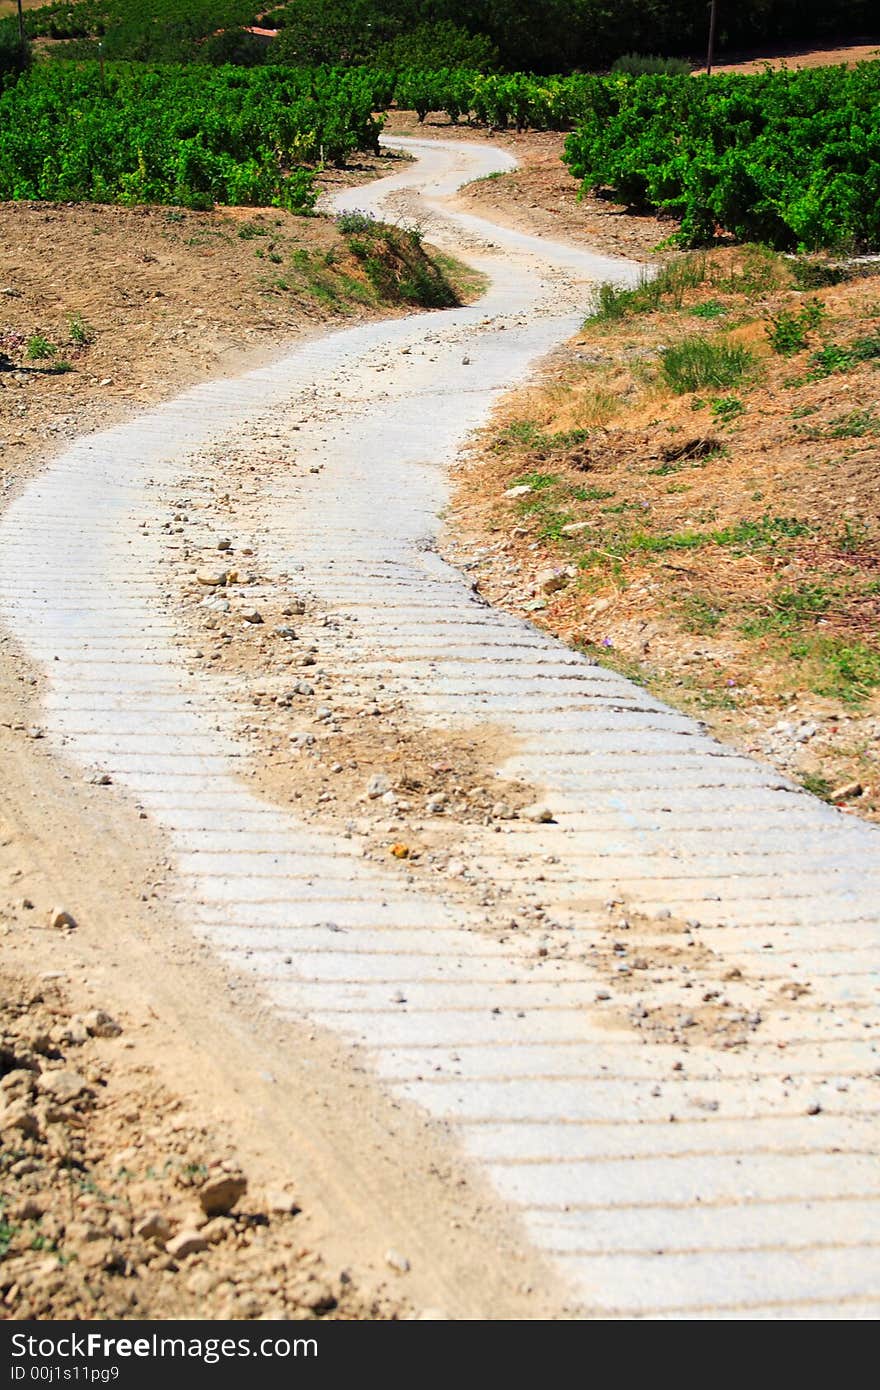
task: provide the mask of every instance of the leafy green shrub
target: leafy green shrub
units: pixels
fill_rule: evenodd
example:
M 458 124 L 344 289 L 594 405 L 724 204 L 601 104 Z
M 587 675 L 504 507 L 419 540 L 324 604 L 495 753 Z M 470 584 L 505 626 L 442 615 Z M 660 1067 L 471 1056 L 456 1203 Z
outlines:
M 712 399 L 710 403 L 711 412 L 714 418 L 723 423 L 727 423 L 745 413 L 745 405 L 737 396 L 728 396 Z
M 69 326 L 70 341 L 80 348 L 92 343 L 94 339 L 94 331 L 78 313 L 70 319 Z
M 880 145 L 876 117 L 880 93 L 880 63 L 769 72 L 759 75 L 724 74 L 697 78 L 662 75 L 597 79 L 579 127 L 566 141 L 565 160 L 585 189 L 609 188 L 618 200 L 638 209 L 659 208 L 679 218 L 681 238 L 691 245 L 712 241 L 719 226 L 741 240 L 765 242 L 782 249 L 880 245 Z
M 815 622 L 828 612 L 835 595 L 822 584 L 806 583 L 796 587 L 781 587 L 770 599 L 764 610 L 747 619 L 741 626 L 741 631 L 748 636 L 761 636 L 776 633 L 788 633 Z
M 652 54 L 626 53 L 612 63 L 611 72 L 633 76 L 666 74 L 667 75 L 689 75 L 693 64 L 684 59 L 673 57 L 664 57 Z
M 357 210 L 340 213 L 336 218 L 336 224 L 340 231 L 346 234 L 372 234 L 378 229 L 380 225 L 371 213 Z
M 856 705 L 869 698 L 880 685 L 880 652 L 861 641 L 849 641 L 833 636 L 810 636 L 794 644 L 791 649 L 791 656 L 811 667 L 809 683 L 811 689 L 817 694 Z
M 725 305 L 716 299 L 712 299 L 704 302 L 693 307 L 690 311 L 692 315 L 701 319 L 711 320 L 720 317 L 726 316 L 728 311 Z
M 194 66 L 157 68 L 107 64 L 103 76 L 97 64 L 77 66 L 57 63 L 41 66 L 0 96 L 0 198 L 135 203 L 172 203 L 200 210 L 216 204 L 282 206 L 301 214 L 312 210 L 317 196 L 311 162 L 343 163 L 355 149 L 376 149 L 382 122 L 373 115 L 374 83 L 360 72 Z
M 392 68 L 440 69 L 459 68 L 485 72 L 495 71 L 499 66 L 500 59 L 498 50 L 494 43 L 483 34 L 476 34 L 448 21 L 419 24 L 410 32 L 402 34 L 379 47 L 370 59 L 378 66 Z
M 817 380 L 839 372 L 851 371 L 859 363 L 880 358 L 880 335 L 868 335 L 856 339 L 850 344 L 845 346 L 829 343 L 810 356 L 810 369 L 807 374 L 808 380 Z
M 724 339 L 710 339 L 694 336 L 672 345 L 663 352 L 661 360 L 662 376 L 673 391 L 679 394 L 710 388 L 723 388 L 738 385 L 755 371 L 755 357 L 747 346 Z
M 29 360 L 45 360 L 54 356 L 56 351 L 55 347 L 44 335 L 34 334 L 26 342 L 26 355 Z
M 199 62 L 216 66 L 227 64 L 244 67 L 252 67 L 265 63 L 269 56 L 266 43 L 258 36 L 250 33 L 241 28 L 223 30 L 209 36 L 198 46 L 197 57 Z
M 783 310 L 769 319 L 768 338 L 773 351 L 780 355 L 791 356 L 807 347 L 808 334 L 818 326 L 825 314 L 824 306 L 818 301 L 814 300 L 802 305 L 797 311 Z
M 874 410 L 869 407 L 864 409 L 856 409 L 845 415 L 837 417 L 831 421 L 828 429 L 823 433 L 823 437 L 830 438 L 855 438 L 880 434 L 880 419 Z
M 17 32 L 9 28 L 0 32 L 0 93 L 5 86 L 10 86 L 25 72 L 30 68 L 32 61 L 32 51 L 28 42 L 22 47 Z

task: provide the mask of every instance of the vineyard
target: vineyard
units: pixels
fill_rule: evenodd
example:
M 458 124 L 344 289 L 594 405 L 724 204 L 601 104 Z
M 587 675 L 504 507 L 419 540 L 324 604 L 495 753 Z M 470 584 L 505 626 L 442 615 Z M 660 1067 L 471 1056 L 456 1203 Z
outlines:
M 749 76 L 721 76 L 704 79 L 656 77 L 598 81 L 566 146 L 566 162 L 585 189 L 608 188 L 618 200 L 635 209 L 662 208 L 680 221 L 682 240 L 694 245 L 711 240 L 717 227 L 742 240 L 762 241 L 779 248 L 878 248 L 880 237 L 880 63 L 866 63 L 853 70 L 837 67 Z
M 681 242 L 694 245 L 710 242 L 719 229 L 742 241 L 763 241 L 777 248 L 880 248 L 880 62 L 852 68 L 830 67 L 795 72 L 777 71 L 755 76 L 594 76 L 538 77 L 521 74 L 481 74 L 463 70 L 405 71 L 395 74 L 393 90 L 398 107 L 415 110 L 422 121 L 432 112 L 444 112 L 454 124 L 463 119 L 497 129 L 570 130 L 564 159 L 586 191 L 604 189 L 635 211 L 662 210 L 679 221 Z
M 376 149 L 382 121 L 373 116 L 373 86 L 357 71 L 180 67 L 108 66 L 103 77 L 97 64 L 51 65 L 36 70 L 0 96 L 0 200 L 33 199 L 139 203 L 173 203 L 196 209 L 220 204 L 278 205 L 300 213 L 312 209 L 316 198 L 312 165 L 324 162 L 342 164 L 354 150 Z
M 315 204 L 314 165 L 343 164 L 354 151 L 376 149 L 384 111 L 393 103 L 425 120 L 432 113 L 494 129 L 567 131 L 565 161 L 585 190 L 604 189 L 633 210 L 661 210 L 678 220 L 683 243 L 710 242 L 719 230 L 741 240 L 763 241 L 778 248 L 880 247 L 880 63 L 745 76 L 537 76 L 518 73 L 486 73 L 464 68 L 403 68 L 106 64 L 52 63 L 38 65 L 0 96 L 0 198 L 179 203 L 194 208 L 220 203 L 278 205 L 305 212 Z

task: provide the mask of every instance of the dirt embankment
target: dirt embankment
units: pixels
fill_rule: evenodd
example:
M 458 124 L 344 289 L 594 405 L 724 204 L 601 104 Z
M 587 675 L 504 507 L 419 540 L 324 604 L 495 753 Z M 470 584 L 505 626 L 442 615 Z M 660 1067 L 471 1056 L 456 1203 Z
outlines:
M 380 246 L 327 217 L 301 218 L 280 210 L 230 209 L 206 213 L 159 207 L 23 204 L 0 204 L 0 496 L 40 457 L 77 435 L 121 418 L 134 407 L 172 396 L 197 381 L 239 372 L 275 354 L 285 342 L 337 322 L 428 307 L 439 276 L 465 297 L 473 293 L 476 282 L 459 267 L 413 243 L 395 228 Z M 397 155 L 365 160 L 357 169 L 327 173 L 326 186 L 378 176 L 400 166 Z
M 880 597 L 877 460 L 880 290 L 873 266 L 790 261 L 757 248 L 727 249 L 676 259 L 651 288 L 598 298 L 580 336 L 554 357 L 540 383 L 506 400 L 461 471 L 454 521 L 454 554 L 477 567 L 481 592 L 589 651 L 704 720 L 718 736 L 777 766 L 841 808 L 872 819 L 880 818 L 880 647 L 877 640 Z

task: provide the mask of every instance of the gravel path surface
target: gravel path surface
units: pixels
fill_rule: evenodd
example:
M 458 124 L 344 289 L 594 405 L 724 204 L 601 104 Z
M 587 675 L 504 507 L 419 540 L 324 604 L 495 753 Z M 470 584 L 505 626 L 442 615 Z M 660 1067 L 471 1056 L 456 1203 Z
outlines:
M 877 1003 L 879 836 L 727 748 L 632 684 L 483 602 L 438 551 L 448 465 L 499 396 L 579 325 L 588 281 L 634 279 L 638 267 L 499 228 L 454 207 L 461 183 L 512 166 L 509 154 L 463 143 L 401 141 L 417 158 L 401 175 L 336 197 L 336 206 L 417 219 L 428 237 L 484 269 L 492 285 L 478 305 L 332 333 L 237 381 L 206 384 L 122 427 L 77 441 L 18 496 L 0 524 L 0 616 L 45 675 L 45 734 L 61 752 L 127 791 L 165 831 L 175 872 L 170 891 L 193 930 L 261 984 L 270 1007 L 363 1048 L 366 1088 L 377 1084 L 441 1122 L 520 1221 L 524 1245 L 548 1260 L 582 1316 L 871 1317 L 880 1310 Z M 485 726 L 507 748 L 495 771 L 534 790 L 532 808 L 458 819 L 454 802 L 414 806 L 398 773 L 363 763 L 359 795 L 273 801 L 254 786 L 253 728 L 284 711 L 286 755 L 315 756 L 390 707 L 426 738 Z M 260 687 L 244 715 L 234 671 L 211 668 L 193 619 L 208 612 L 227 646 L 250 642 Z M 258 618 L 285 594 L 297 596 L 275 627 Z M 408 845 L 421 835 L 435 847 L 408 864 Z M 400 857 L 374 852 L 377 824 Z

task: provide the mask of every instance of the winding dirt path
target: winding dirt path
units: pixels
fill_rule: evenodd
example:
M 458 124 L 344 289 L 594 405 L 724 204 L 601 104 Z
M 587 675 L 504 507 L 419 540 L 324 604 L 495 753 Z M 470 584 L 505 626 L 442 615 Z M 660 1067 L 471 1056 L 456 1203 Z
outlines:
M 337 206 L 410 218 L 491 277 L 479 305 L 332 333 L 235 382 L 207 383 L 119 428 L 79 440 L 20 494 L 0 522 L 0 616 L 41 674 L 47 740 L 55 759 L 111 780 L 168 848 L 164 904 L 245 983 L 277 1031 L 265 1066 L 283 1077 L 293 1037 L 324 1106 L 302 1102 L 332 1223 L 367 1226 L 398 1201 L 406 1209 L 416 1298 L 438 1297 L 452 1316 L 856 1317 L 880 1309 L 880 1173 L 876 1161 L 879 836 L 709 738 L 696 724 L 527 625 L 488 607 L 439 552 L 447 466 L 497 398 L 579 325 L 588 281 L 633 279 L 639 268 L 496 227 L 455 207 L 461 183 L 512 166 L 508 154 L 459 142 L 396 141 L 417 156 L 402 174 L 336 198 Z M 374 731 L 389 720 L 435 749 L 476 732 L 496 755 L 482 776 L 524 787 L 537 810 L 516 815 L 474 787 L 428 803 L 382 755 Z M 325 765 L 340 789 L 311 796 L 302 770 Z M 222 589 L 198 584 L 196 572 L 223 565 L 231 577 Z M 456 1206 L 455 1172 L 474 1185 Z M 383 1142 L 380 1118 L 392 1112 L 397 1130 Z M 332 1202 L 351 1176 L 348 1212 Z

